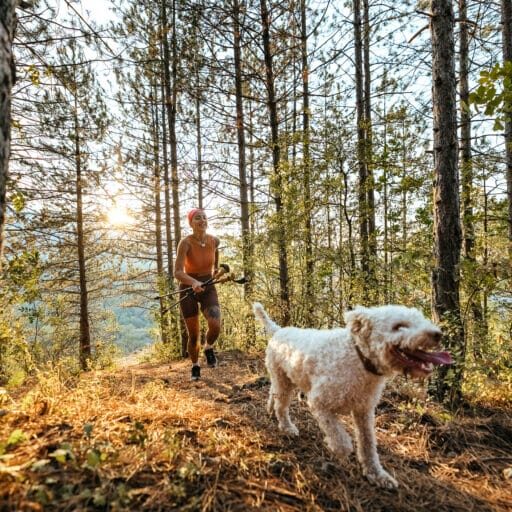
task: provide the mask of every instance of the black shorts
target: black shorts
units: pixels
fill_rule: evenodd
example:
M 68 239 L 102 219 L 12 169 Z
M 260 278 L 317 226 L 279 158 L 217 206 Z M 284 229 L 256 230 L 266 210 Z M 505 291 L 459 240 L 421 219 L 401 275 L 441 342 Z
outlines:
M 203 313 L 208 308 L 215 306 L 219 306 L 219 302 L 217 292 L 215 285 L 210 285 L 205 287 L 204 292 L 200 293 L 195 293 L 191 290 L 183 291 L 180 292 L 180 308 L 184 318 L 190 318 L 199 315 L 199 304 Z M 194 277 L 200 281 L 204 282 L 211 278 L 211 276 Z M 179 290 L 182 290 L 189 287 L 189 285 L 181 284 Z

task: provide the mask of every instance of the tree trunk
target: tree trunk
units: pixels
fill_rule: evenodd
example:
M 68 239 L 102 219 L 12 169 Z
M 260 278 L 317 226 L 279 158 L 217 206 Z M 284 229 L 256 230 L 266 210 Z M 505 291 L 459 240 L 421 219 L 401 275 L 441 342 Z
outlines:
M 379 288 L 376 281 L 377 243 L 377 237 L 375 215 L 374 181 L 373 172 L 373 158 L 371 102 L 371 85 L 370 62 L 370 32 L 369 9 L 368 0 L 363 0 L 364 30 L 363 38 L 364 78 L 364 117 L 365 139 L 365 169 L 366 175 L 367 205 L 368 247 L 370 296 L 373 303 L 378 302 L 378 292 Z
M 82 370 L 88 370 L 88 362 L 91 358 L 91 344 L 88 305 L 88 297 L 85 248 L 83 210 L 83 193 L 82 170 L 82 163 L 80 147 L 81 142 L 80 137 L 80 129 L 78 117 L 78 101 L 75 93 L 74 98 L 74 130 L 75 150 L 74 159 L 76 175 L 76 218 L 77 250 L 79 274 L 79 356 L 80 366 Z
M 203 209 L 203 200 L 204 194 L 202 164 L 202 146 L 201 123 L 201 100 L 200 96 L 199 87 L 197 87 L 196 91 L 195 106 L 196 114 L 195 119 L 196 123 L 197 145 L 197 166 L 198 188 L 198 200 L 197 207 Z M 199 72 L 196 75 L 196 80 L 199 81 Z
M 253 249 L 249 216 L 248 185 L 246 169 L 246 153 L 245 124 L 243 102 L 243 90 L 242 67 L 240 21 L 239 23 L 240 10 L 238 0 L 233 0 L 233 24 L 234 46 L 235 82 L 236 106 L 236 118 L 238 153 L 238 160 L 240 187 L 240 198 L 242 237 L 243 266 L 245 276 L 248 277 L 248 282 L 244 284 L 244 295 L 246 299 L 250 299 L 252 282 L 253 266 Z
M 161 5 L 161 13 L 163 40 L 164 62 L 165 101 L 167 109 L 167 117 L 169 132 L 170 155 L 171 167 L 171 182 L 172 202 L 174 233 L 174 242 L 176 247 L 181 237 L 180 208 L 179 197 L 179 185 L 177 155 L 176 120 L 177 96 L 178 89 L 177 84 L 178 75 L 177 68 L 178 57 L 177 52 L 176 29 L 176 1 L 172 0 L 172 28 L 168 24 L 166 0 L 162 0 Z M 188 338 L 185 325 L 182 317 L 180 315 L 181 347 L 182 357 L 186 357 L 187 351 L 187 342 Z M 172 63 L 169 46 L 169 33 L 172 29 Z M 169 253 L 168 260 L 172 257 Z M 169 274 L 170 279 L 173 274 Z M 172 69 L 172 79 L 171 76 L 171 67 Z
M 165 229 L 167 252 L 167 291 L 174 288 L 172 279 L 174 270 L 173 267 L 173 243 L 171 229 L 171 212 L 170 189 L 169 171 L 168 150 L 167 129 L 166 125 L 167 121 L 166 117 L 165 98 L 165 77 L 161 84 L 162 112 L 162 159 L 164 174 L 163 178 L 165 213 Z
M 304 213 L 305 249 L 306 264 L 304 301 L 306 306 L 306 314 L 305 323 L 310 326 L 314 325 L 313 317 L 314 307 L 314 291 L 313 289 L 314 277 L 313 243 L 312 238 L 312 223 L 311 178 L 310 135 L 309 77 L 308 54 L 307 45 L 308 41 L 306 19 L 306 0 L 301 0 L 300 4 L 301 14 L 301 50 L 302 72 L 303 98 L 303 167 L 304 171 L 303 180 L 304 197 L 303 202 Z
M 465 281 L 468 288 L 467 293 L 473 320 L 473 352 L 480 353 L 479 346 L 485 339 L 486 333 L 486 326 L 481 307 L 481 293 L 478 277 L 475 273 L 477 264 L 475 254 L 475 231 L 473 213 L 473 182 L 474 178 L 472 158 L 471 131 L 471 115 L 469 107 L 469 39 L 467 16 L 467 0 L 459 0 L 460 37 L 459 64 L 460 75 L 459 82 L 460 108 L 460 169 L 462 197 L 462 213 L 464 240 L 464 256 L 467 262 L 467 275 Z
M 6 0 L 1 2 L 0 7 L 0 271 L 2 267 L 2 261 L 4 242 L 3 234 L 4 230 L 6 209 L 6 191 L 11 140 L 11 92 L 15 79 L 15 70 L 12 52 L 12 43 L 15 20 L 15 2 L 11 0 Z
M 506 164 L 507 193 L 508 199 L 508 253 L 509 261 L 512 265 L 512 121 L 510 111 L 510 104 L 505 106 L 507 114 L 505 121 Z M 503 62 L 512 62 L 512 0 L 502 0 L 501 6 L 502 18 Z
M 432 18 L 431 22 L 432 42 L 432 58 L 434 154 L 434 267 L 432 276 L 433 312 L 435 320 L 440 323 L 445 333 L 445 345 L 450 349 L 455 360 L 454 367 L 442 366 L 438 372 L 436 384 L 436 395 L 439 400 L 449 402 L 452 407 L 460 403 L 463 366 L 465 353 L 464 332 L 461 320 L 459 297 L 459 267 L 461 244 L 461 235 L 459 205 L 459 184 L 457 163 L 458 157 L 455 65 L 454 60 L 454 16 L 451 0 L 432 0 Z
M 165 294 L 166 292 L 166 278 L 164 270 L 162 240 L 161 190 L 161 180 L 159 138 L 159 133 L 158 104 L 156 90 L 156 85 L 154 85 L 154 97 L 149 98 L 151 102 L 152 122 L 153 154 L 154 178 L 153 184 L 154 190 L 155 227 L 156 263 L 157 265 L 157 288 L 159 293 L 160 319 L 159 318 L 161 338 L 162 342 L 166 344 L 169 342 L 169 336 L 167 323 Z
M 359 176 L 358 206 L 359 214 L 360 251 L 362 280 L 362 296 L 367 298 L 369 289 L 368 277 L 370 272 L 369 255 L 368 224 L 368 198 L 367 194 L 368 186 L 368 182 L 367 169 L 365 164 L 366 158 L 366 139 L 364 97 L 363 70 L 363 49 L 361 33 L 361 15 L 360 0 L 354 0 L 353 4 L 354 12 L 354 29 L 355 63 L 356 111 L 357 137 L 357 156 Z
M 276 207 L 278 247 L 279 257 L 279 274 L 282 317 L 281 321 L 282 325 L 288 325 L 290 318 L 290 304 L 289 293 L 287 252 L 285 226 L 282 202 L 282 179 L 280 165 L 280 151 L 277 104 L 274 79 L 273 60 L 271 51 L 270 36 L 270 19 L 266 3 L 266 0 L 260 0 L 260 4 L 262 25 L 262 35 L 265 65 L 265 70 L 266 78 L 265 83 L 267 91 L 267 102 L 269 114 L 271 134 L 272 157 L 275 181 L 274 194 L 274 199 Z

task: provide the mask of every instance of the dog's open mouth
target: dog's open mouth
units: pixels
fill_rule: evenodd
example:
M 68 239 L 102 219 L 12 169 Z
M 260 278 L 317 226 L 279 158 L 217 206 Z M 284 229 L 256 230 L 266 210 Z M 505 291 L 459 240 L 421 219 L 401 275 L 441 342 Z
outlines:
M 433 370 L 435 365 L 449 365 L 453 363 L 451 355 L 447 352 L 429 352 L 421 350 L 417 350 L 411 351 L 397 347 L 393 347 L 392 351 L 397 361 L 403 368 L 405 373 L 409 373 L 414 376 L 424 376 L 430 374 Z

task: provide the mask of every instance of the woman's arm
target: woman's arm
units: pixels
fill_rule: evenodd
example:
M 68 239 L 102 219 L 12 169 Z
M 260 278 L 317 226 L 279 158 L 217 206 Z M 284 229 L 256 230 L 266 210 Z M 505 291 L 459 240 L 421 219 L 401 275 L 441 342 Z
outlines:
M 214 237 L 215 243 L 215 251 L 214 266 L 214 270 L 213 277 L 216 278 L 219 270 L 219 252 L 218 247 L 219 249 L 220 240 L 216 237 Z

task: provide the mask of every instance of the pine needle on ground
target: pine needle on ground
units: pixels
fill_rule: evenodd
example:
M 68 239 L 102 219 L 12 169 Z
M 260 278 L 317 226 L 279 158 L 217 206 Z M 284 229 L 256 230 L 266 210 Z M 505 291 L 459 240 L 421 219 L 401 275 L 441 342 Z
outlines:
M 219 368 L 202 370 L 202 381 L 189 381 L 189 362 L 183 361 L 168 365 L 130 362 L 116 370 L 86 373 L 80 379 L 42 378 L 35 385 L 0 405 L 0 511 L 148 510 L 153 511 L 335 511 L 503 511 L 512 509 L 512 424 L 510 410 L 482 409 L 453 417 L 421 396 L 414 397 L 420 388 L 397 381 L 390 385 L 377 412 L 377 433 L 382 463 L 401 483 L 397 492 L 379 490 L 366 482 L 354 458 L 342 465 L 325 447 L 322 436 L 305 403 L 297 399 L 292 406 L 292 414 L 302 434 L 298 440 L 285 437 L 277 431 L 275 421 L 265 410 L 268 388 L 262 355 L 236 351 L 219 353 Z

